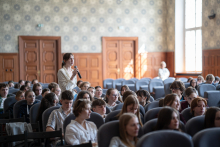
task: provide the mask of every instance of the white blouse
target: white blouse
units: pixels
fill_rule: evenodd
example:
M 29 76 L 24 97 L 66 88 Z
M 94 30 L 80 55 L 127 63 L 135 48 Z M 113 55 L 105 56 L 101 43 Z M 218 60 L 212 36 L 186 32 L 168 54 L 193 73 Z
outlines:
M 170 75 L 170 73 L 168 69 L 166 68 L 161 69 L 161 67 L 158 72 L 158 76 L 163 80 L 167 79 Z
M 119 137 L 113 137 L 111 140 L 109 147 L 127 147 L 121 140 Z M 134 142 L 131 143 L 134 145 Z
M 117 105 L 116 102 L 114 106 L 110 106 L 107 102 L 106 105 L 111 111 L 112 111 L 115 106 L 117 106 Z
M 73 92 L 74 95 L 76 93 L 73 91 L 73 87 L 74 89 L 77 85 L 77 78 L 76 78 L 77 76 L 74 77 L 73 80 L 70 80 L 70 77 L 71 79 L 73 69 L 71 69 L 71 74 L 68 73 L 65 67 L 64 67 L 60 69 L 59 68 L 58 75 L 58 83 L 61 89 L 61 93 L 66 90 L 69 90 Z
M 97 131 L 98 131 L 96 126 L 93 122 L 87 121 L 85 121 L 86 127 L 86 131 L 83 127 L 83 126 L 76 121 L 75 120 L 71 120 L 71 122 L 66 128 L 65 139 L 68 145 L 78 145 L 83 143 L 87 143 L 91 140 L 92 142 L 96 142 L 97 144 Z

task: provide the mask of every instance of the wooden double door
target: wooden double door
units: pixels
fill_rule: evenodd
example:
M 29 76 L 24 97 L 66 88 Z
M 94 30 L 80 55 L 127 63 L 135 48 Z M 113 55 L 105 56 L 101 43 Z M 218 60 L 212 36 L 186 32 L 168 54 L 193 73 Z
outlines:
M 137 45 L 136 39 L 127 37 L 103 37 L 103 79 L 112 78 L 112 79 L 116 79 L 120 78 L 129 79 L 135 77 L 135 71 L 134 73 L 135 67 L 135 63 L 136 43 Z
M 61 58 L 60 41 L 60 37 L 39 37 L 31 36 L 33 37 L 27 36 L 23 36 L 19 37 L 19 55 L 20 75 L 20 79 L 31 81 L 36 78 L 39 82 L 46 83 L 57 82 L 57 72 L 60 67 L 61 69 Z

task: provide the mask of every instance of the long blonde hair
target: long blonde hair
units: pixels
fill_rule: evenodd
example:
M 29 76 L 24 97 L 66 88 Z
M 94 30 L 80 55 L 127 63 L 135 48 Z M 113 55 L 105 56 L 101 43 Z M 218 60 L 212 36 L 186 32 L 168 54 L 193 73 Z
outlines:
M 129 141 L 127 132 L 126 131 L 126 127 L 128 124 L 128 123 L 132 118 L 137 117 L 135 114 L 131 113 L 124 113 L 124 114 L 120 116 L 119 120 L 120 134 L 120 138 L 121 140 L 126 146 L 131 147 L 135 147 L 136 144 L 138 139 L 137 138 L 136 136 L 134 139 L 135 145 L 134 145 Z

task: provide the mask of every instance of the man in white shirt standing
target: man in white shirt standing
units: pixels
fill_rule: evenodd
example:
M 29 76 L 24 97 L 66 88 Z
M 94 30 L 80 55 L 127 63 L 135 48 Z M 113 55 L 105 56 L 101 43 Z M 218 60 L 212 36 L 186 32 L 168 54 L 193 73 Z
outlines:
M 9 85 L 7 84 L 2 83 L 1 85 L 0 83 L 0 113 L 2 113 L 3 112 L 4 102 L 7 97 L 9 90 Z
M 168 78 L 170 74 L 169 70 L 166 68 L 166 64 L 163 60 L 161 63 L 161 67 L 158 72 L 158 75 L 160 79 L 164 80 Z

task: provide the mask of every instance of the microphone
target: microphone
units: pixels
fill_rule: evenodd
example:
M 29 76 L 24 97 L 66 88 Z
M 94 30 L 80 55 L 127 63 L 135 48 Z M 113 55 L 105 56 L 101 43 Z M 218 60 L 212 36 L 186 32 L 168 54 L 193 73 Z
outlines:
M 77 72 L 80 79 L 82 78 L 80 73 L 79 72 L 78 70 Z M 74 68 L 77 68 L 77 66 L 74 66 Z

